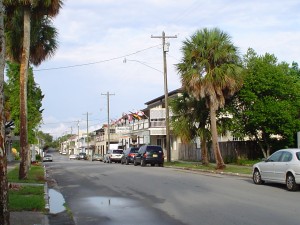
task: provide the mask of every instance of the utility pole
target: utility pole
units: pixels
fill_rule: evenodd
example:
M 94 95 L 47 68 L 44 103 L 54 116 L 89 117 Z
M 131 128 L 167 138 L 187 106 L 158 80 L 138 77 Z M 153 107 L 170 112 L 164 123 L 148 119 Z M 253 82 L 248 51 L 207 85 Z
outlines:
M 162 36 L 155 36 L 151 35 L 151 38 L 160 38 L 162 39 L 163 53 L 164 79 L 164 84 L 165 102 L 165 114 L 166 132 L 166 145 L 167 157 L 167 161 L 170 162 L 171 160 L 170 137 L 169 118 L 169 113 L 168 98 L 168 94 L 167 75 L 167 69 L 166 52 L 168 52 L 169 48 L 169 43 L 166 43 L 165 40 L 167 38 L 177 38 L 177 35 L 173 36 L 166 36 L 164 30 L 162 33 Z
M 76 132 L 78 132 L 77 135 L 78 135 L 77 140 L 77 144 L 78 152 L 79 154 L 79 119 L 77 122 L 78 131 Z
M 109 116 L 110 114 L 110 110 L 109 112 L 110 106 L 109 108 L 110 102 L 109 97 L 111 96 L 109 95 L 114 95 L 116 94 L 111 94 L 108 92 L 105 94 L 100 93 L 102 94 L 100 95 L 106 95 L 107 97 L 107 120 L 108 118 L 107 123 L 107 127 L 108 141 L 108 145 L 106 150 L 106 154 L 108 149 L 109 149 L 110 143 L 110 120 L 109 122 L 110 118 Z
M 89 114 L 88 112 L 85 114 L 83 115 L 86 115 L 87 131 L 87 147 L 88 153 L 90 153 L 89 144 L 89 131 L 88 126 L 89 128 L 89 122 L 88 124 L 89 116 L 88 118 Z M 92 157 L 92 154 L 91 155 Z

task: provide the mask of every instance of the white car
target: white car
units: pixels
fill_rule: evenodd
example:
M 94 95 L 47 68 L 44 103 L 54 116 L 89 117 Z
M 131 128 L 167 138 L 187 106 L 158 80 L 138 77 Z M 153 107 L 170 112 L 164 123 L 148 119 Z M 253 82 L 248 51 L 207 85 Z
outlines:
M 261 162 L 257 163 L 253 165 L 253 182 L 256 184 L 262 184 L 266 181 L 270 182 L 286 184 L 287 189 L 290 191 L 294 191 L 298 190 L 300 182 L 300 149 L 283 149 L 277 151 L 265 160 Z
M 75 154 L 71 154 L 69 157 L 70 160 L 76 160 L 80 157 L 79 156 Z
M 118 149 L 114 150 L 108 150 L 108 153 L 105 155 L 106 159 L 105 158 L 106 162 L 110 163 L 114 162 L 116 163 L 120 163 L 121 161 L 121 159 L 123 155 L 124 154 L 123 149 Z
M 52 162 L 53 160 L 53 158 L 51 154 L 45 154 L 43 158 L 43 162 Z

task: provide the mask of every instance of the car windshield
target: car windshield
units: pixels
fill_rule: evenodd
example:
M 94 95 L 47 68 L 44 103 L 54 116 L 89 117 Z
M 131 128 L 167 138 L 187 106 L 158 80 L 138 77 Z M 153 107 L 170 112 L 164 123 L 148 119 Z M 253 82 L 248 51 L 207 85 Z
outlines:
M 132 148 L 130 152 L 133 153 L 137 153 L 139 149 L 140 148 Z
M 87 153 L 79 153 L 79 155 L 85 155 Z
M 52 155 L 45 155 L 45 157 L 52 157 Z
M 159 146 L 149 146 L 147 149 L 148 152 L 155 153 L 161 153 L 162 151 L 161 147 Z
M 113 154 L 123 154 L 123 150 L 113 150 Z

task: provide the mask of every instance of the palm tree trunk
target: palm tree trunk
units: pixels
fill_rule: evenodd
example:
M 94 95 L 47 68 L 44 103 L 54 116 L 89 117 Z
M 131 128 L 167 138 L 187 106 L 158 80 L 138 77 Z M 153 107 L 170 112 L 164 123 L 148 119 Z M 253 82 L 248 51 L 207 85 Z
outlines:
M 21 61 L 20 74 L 20 141 L 21 159 L 19 173 L 19 179 L 26 179 L 29 168 L 29 158 L 28 160 L 29 154 L 28 138 L 27 121 L 27 91 L 28 69 L 29 60 L 30 38 L 30 8 L 26 7 L 24 10 L 24 31 L 23 48 Z
M 218 137 L 216 121 L 216 110 L 213 104 L 214 103 L 210 103 L 210 115 L 211 125 L 212 141 L 212 145 L 215 157 L 216 163 L 216 169 L 223 169 L 227 166 L 224 163 L 222 156 L 220 152 L 218 141 Z
M 202 165 L 206 165 L 205 166 L 209 165 L 208 157 L 208 153 L 207 148 L 206 138 L 203 136 L 204 137 L 200 137 L 201 141 L 201 153 Z
M 4 102 L 4 79 L 5 57 L 5 49 L 4 26 L 4 11 L 3 2 L 4 1 L 0 0 L 0 224 L 6 225 L 10 225 L 10 216 L 8 208 L 8 192 L 7 169 L 7 156 L 5 148 L 5 125 Z

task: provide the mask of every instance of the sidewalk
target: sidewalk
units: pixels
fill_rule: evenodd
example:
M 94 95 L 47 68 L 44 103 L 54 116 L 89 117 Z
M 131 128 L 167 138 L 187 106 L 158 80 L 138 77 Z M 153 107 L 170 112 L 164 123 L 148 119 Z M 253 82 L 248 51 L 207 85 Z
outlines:
M 67 213 L 66 211 L 56 214 L 45 213 L 41 212 L 29 211 L 23 211 L 17 212 L 13 211 L 15 212 L 10 212 L 10 224 L 15 225 L 50 225 L 48 224 L 55 225 L 74 225 L 73 221 Z M 15 168 L 19 163 L 19 161 L 14 161 L 12 162 L 8 162 L 7 169 L 9 171 Z M 50 187 L 51 189 L 51 185 L 49 185 Z

